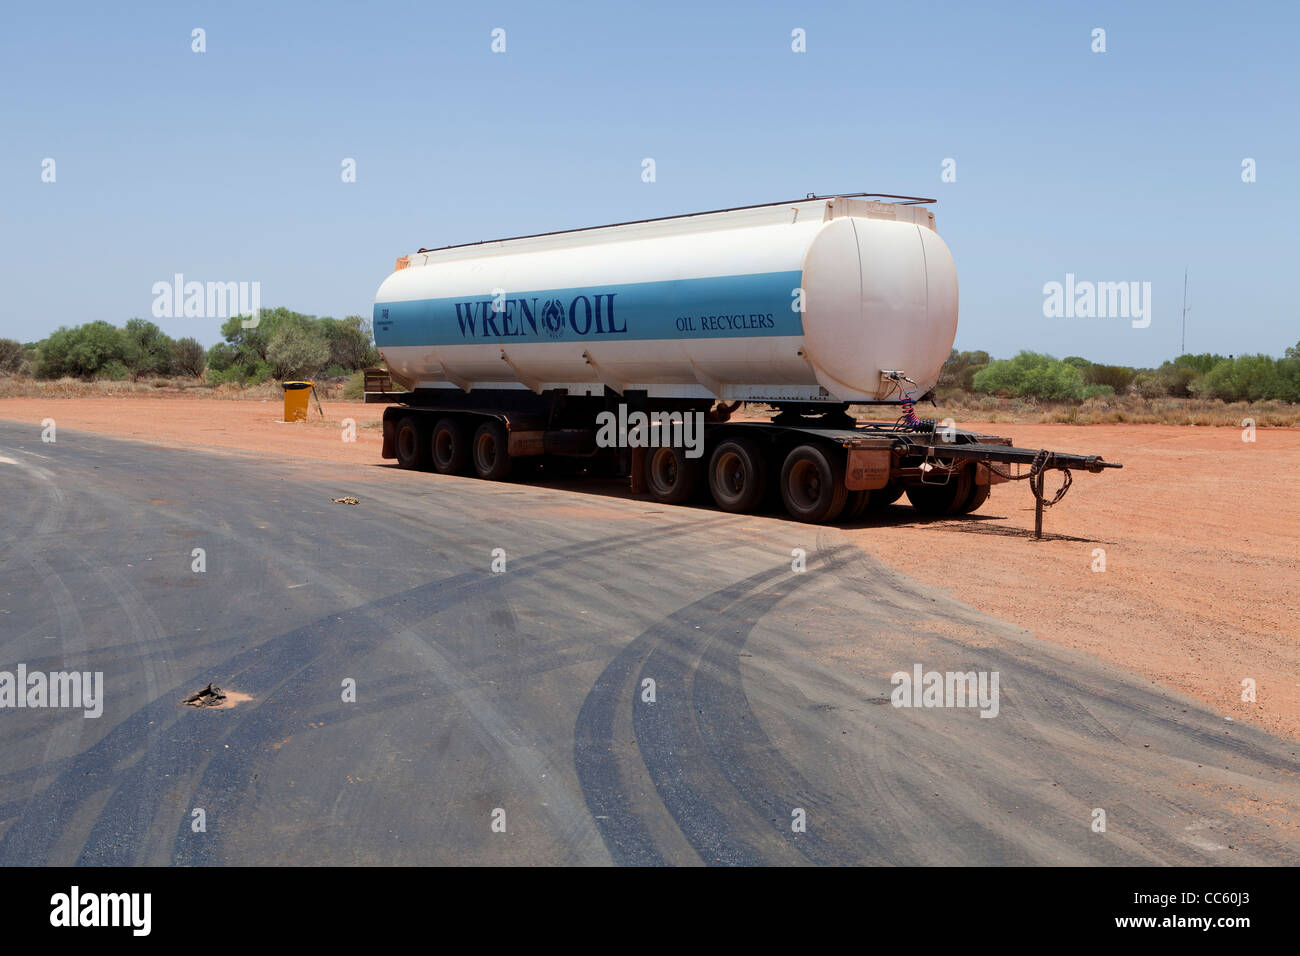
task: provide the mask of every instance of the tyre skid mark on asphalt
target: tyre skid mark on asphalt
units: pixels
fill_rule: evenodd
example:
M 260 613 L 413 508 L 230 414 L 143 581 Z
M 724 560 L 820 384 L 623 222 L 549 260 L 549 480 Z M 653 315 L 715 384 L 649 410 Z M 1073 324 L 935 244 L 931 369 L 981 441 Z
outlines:
M 20 556 L 29 549 L 33 540 L 51 533 L 60 526 L 65 508 L 65 496 L 53 473 L 47 469 L 18 458 L 3 456 L 3 462 L 16 466 L 21 473 L 32 479 L 47 501 L 44 511 L 37 515 L 29 532 L 15 538 L 13 543 L 0 552 L 0 569 L 6 567 L 16 556 Z
M 667 862 L 648 826 L 633 811 L 630 796 L 634 767 L 625 767 L 615 747 L 614 730 L 618 712 L 631 707 L 639 757 L 673 820 L 705 863 L 720 855 L 726 862 L 757 861 L 754 847 L 735 845 L 727 840 L 728 824 L 706 800 L 695 801 L 691 809 L 702 817 L 699 826 L 683 825 L 675 781 L 660 779 L 653 768 L 659 735 L 639 722 L 638 710 L 643 707 L 663 708 L 671 714 L 682 708 L 665 695 L 663 703 L 639 704 L 640 677 L 647 673 L 643 665 L 664 640 L 663 634 L 689 627 L 694 637 L 695 620 L 708 620 L 736 603 L 760 586 L 786 572 L 782 569 L 769 569 L 734 583 L 672 613 L 628 643 L 601 673 L 583 703 L 575 727 L 574 761 L 587 806 L 615 863 L 626 865 L 662 865 Z M 655 677 L 658 692 L 665 689 L 661 674 Z M 652 751 L 647 760 L 646 747 Z
M 697 729 L 711 757 L 731 785 L 763 819 L 769 821 L 783 841 L 789 841 L 810 862 L 823 865 L 880 861 L 887 853 L 869 830 L 852 830 L 842 824 L 845 817 L 834 805 L 834 797 L 812 786 L 779 752 L 755 718 L 744 690 L 740 669 L 740 654 L 753 627 L 806 579 L 792 576 L 760 594 L 742 610 L 744 621 L 740 629 L 715 626 L 692 678 L 691 696 Z M 791 831 L 792 810 L 798 806 L 806 811 L 807 830 L 799 834 Z
M 716 691 L 695 691 L 705 649 L 718 640 L 724 630 L 745 632 L 770 608 L 772 591 L 754 593 L 759 586 L 791 572 L 783 568 L 749 581 L 743 590 L 721 591 L 703 606 L 694 605 L 672 615 L 652 631 L 653 647 L 639 671 L 638 684 L 651 677 L 656 682 L 657 700 L 653 704 L 634 702 L 633 721 L 639 754 L 667 811 L 701 858 L 709 865 L 767 865 L 790 860 L 768 836 L 771 804 L 776 803 L 764 781 L 737 768 L 725 768 L 718 763 L 723 740 L 756 721 L 742 690 L 727 702 L 733 709 L 717 717 L 705 714 L 700 707 L 720 704 Z M 782 808 L 780 816 L 788 816 L 790 807 L 819 802 L 808 793 Z M 743 760 L 753 756 L 733 747 L 724 755 Z M 736 784 L 762 788 L 760 793 L 737 792 Z M 706 677 L 706 684 L 715 685 L 721 677 Z M 708 730 L 700 726 L 702 717 L 709 719 Z M 707 614 L 702 625 L 692 623 Z M 778 841 L 784 833 L 778 826 Z
M 221 794 L 220 779 L 233 776 L 248 778 L 258 743 L 299 725 L 304 711 L 291 698 L 275 692 L 285 690 L 291 678 L 296 686 L 311 684 L 315 672 L 335 667 L 335 662 L 374 648 L 370 637 L 343 639 L 359 615 L 369 622 L 377 633 L 420 640 L 436 655 L 435 660 L 447 668 L 434 674 L 447 693 L 468 696 L 471 717 L 494 746 L 501 747 L 512 764 L 520 766 L 523 737 L 485 695 L 475 693 L 475 679 L 454 669 L 436 640 L 420 626 L 438 613 L 471 600 L 499 602 L 503 576 L 472 570 L 331 615 L 260 645 L 255 660 L 250 652 L 240 655 L 218 668 L 234 672 L 243 662 L 242 685 L 261 700 L 242 714 L 228 737 L 230 752 L 222 751 L 220 770 L 209 764 L 195 787 L 194 801 L 223 810 L 238 798 L 238 794 Z M 600 556 L 627 544 L 623 536 L 612 537 L 563 546 L 513 561 L 510 574 L 512 582 L 553 569 L 567 568 L 576 560 Z M 187 827 L 182 827 L 174 843 L 173 860 L 196 865 L 215 861 L 214 840 L 192 841 Z M 549 767 L 544 787 L 552 812 L 568 803 L 546 755 L 537 750 L 535 756 L 521 763 L 529 767 L 528 785 L 538 788 L 536 768 Z M 331 647 L 331 652 L 291 664 L 271 661 L 277 648 L 290 652 L 317 647 Z M 698 523 L 681 522 L 655 530 L 651 537 L 664 539 L 701 531 Z M 268 681 L 258 672 L 262 667 L 277 675 L 292 669 L 292 677 L 281 679 L 265 693 L 258 690 Z M 561 829 L 568 833 L 588 824 L 584 821 L 558 821 Z M 575 847 L 581 849 L 584 841 L 575 841 Z M 338 624 L 339 636 L 330 634 Z M 498 736 L 508 729 L 509 737 Z
M 762 864 L 774 856 L 788 860 L 795 851 L 811 862 L 840 862 L 845 857 L 834 845 L 858 846 L 863 836 L 841 831 L 827 795 L 816 790 L 778 752 L 759 725 L 742 688 L 738 656 L 750 631 L 766 614 L 808 579 L 780 567 L 752 575 L 674 612 L 630 642 L 600 675 L 584 702 L 575 729 L 575 762 L 587 805 L 615 862 L 622 864 L 664 864 L 666 855 L 649 822 L 639 819 L 632 806 L 631 792 L 640 762 L 655 787 L 665 812 L 705 863 Z M 819 807 L 818 824 L 830 828 L 804 834 L 791 834 L 788 819 L 794 806 Z M 630 708 L 638 753 L 621 755 L 613 737 L 618 713 Z M 656 680 L 656 704 L 639 702 L 639 692 L 645 677 Z M 821 559 L 832 568 L 839 559 L 838 553 L 828 551 Z M 777 587 L 757 591 L 775 580 Z
M 58 655 L 43 650 L 42 656 L 59 657 L 60 668 L 66 668 L 69 661 L 78 662 L 86 656 L 87 644 L 84 626 L 72 593 L 59 573 L 34 550 L 34 545 L 59 530 L 67 510 L 66 498 L 53 473 L 42 467 L 23 460 L 5 457 L 4 461 L 17 467 L 21 473 L 30 478 L 46 501 L 45 509 L 38 513 L 32 528 L 24 534 L 13 536 L 14 543 L 0 552 L 0 569 L 6 568 L 17 558 L 21 558 L 50 592 L 58 627 Z M 48 735 L 40 768 L 21 776 L 32 781 L 33 789 L 26 800 L 11 802 L 8 806 L 15 809 L 10 815 L 16 818 L 15 827 L 24 818 L 37 815 L 38 803 L 44 792 L 38 789 L 40 779 L 48 773 L 46 769 L 58 759 L 51 756 L 56 750 L 70 750 L 75 748 L 86 728 L 82 720 L 62 720 Z M 20 449 L 7 449 L 48 460 L 47 456 L 37 455 Z
M 130 786 L 115 788 L 87 836 L 78 865 L 111 865 L 119 862 L 128 863 L 140 858 L 139 851 L 119 861 L 113 853 L 106 859 L 99 848 L 112 847 L 120 836 L 122 821 L 134 817 L 138 831 L 148 834 L 155 809 L 140 804 L 137 793 Z M 167 635 L 160 621 L 135 588 L 113 569 L 94 569 L 95 575 L 105 582 L 130 625 L 129 632 L 137 644 L 168 646 Z M 141 655 L 148 697 L 157 701 L 163 687 L 176 687 L 180 682 L 168 650 L 164 659 L 146 653 Z M 161 759 L 156 745 L 162 728 L 156 723 L 151 726 L 149 737 L 137 742 L 143 752 L 133 769 L 134 774 L 161 779 L 166 764 Z
M 90 576 L 102 582 L 130 624 L 128 631 L 138 642 L 147 645 L 166 641 L 163 628 L 152 610 L 135 589 L 112 569 L 95 567 L 74 547 L 70 553 Z M 75 600 L 58 572 L 37 555 L 30 555 L 27 560 L 37 574 L 53 591 L 55 612 L 60 622 L 60 635 L 74 634 L 74 648 L 63 648 L 64 661 L 77 656 L 68 652 L 79 649 L 83 659 L 88 652 L 84 630 Z M 24 838 L 25 823 L 36 819 L 35 828 L 40 829 L 49 812 L 31 803 L 6 836 L 15 838 L 0 843 L 0 860 L 12 851 L 22 860 L 29 853 L 46 853 L 53 844 L 51 839 L 30 843 Z M 123 793 L 120 787 L 107 783 L 100 787 L 92 787 L 83 799 L 108 790 L 112 791 L 98 819 L 114 818 L 107 837 L 120 840 L 124 814 L 128 815 L 138 807 L 133 795 Z M 67 726 L 79 739 L 85 728 L 81 720 L 61 722 L 58 730 L 51 733 L 44 761 L 29 775 L 39 779 L 54 770 L 63 776 L 71 766 L 82 765 L 77 757 L 52 759 L 48 756 Z M 143 655 L 145 677 L 151 696 L 156 697 L 160 682 L 157 676 L 158 667 L 151 656 Z M 130 760 L 132 751 L 114 751 L 110 761 L 96 769 L 86 770 L 82 774 L 93 777 L 110 770 L 117 763 Z M 137 744 L 156 733 L 159 725 L 155 722 L 144 725 L 148 730 L 136 739 Z M 38 795 L 44 799 L 67 780 L 57 779 Z M 164 661 L 161 666 L 166 672 L 165 679 L 172 679 L 172 666 Z M 114 859 L 87 859 L 83 856 L 78 862 L 119 862 Z M 154 752 L 147 746 L 140 746 L 147 757 Z M 96 843 L 93 834 L 85 845 Z M 75 800 L 64 807 L 74 806 L 81 801 Z M 101 687 L 101 694 L 107 694 L 107 687 Z M 61 811 L 57 819 L 67 819 Z M 29 849 L 12 849 L 25 846 Z
M 126 632 L 131 638 L 129 645 L 139 651 L 132 659 L 140 663 L 149 698 L 156 699 L 162 686 L 174 685 L 176 680 L 167 634 L 153 610 L 129 581 L 113 568 L 93 566 L 80 548 L 65 549 L 88 574 L 102 583 L 127 620 Z M 133 813 L 138 815 L 136 830 L 147 832 L 149 822 L 135 794 L 125 787 L 99 788 L 93 792 L 111 791 L 82 848 L 78 863 L 123 863 L 115 854 L 96 853 L 93 848 L 119 846 L 124 823 Z M 87 652 L 87 644 L 75 601 L 59 574 L 41 559 L 32 556 L 28 559 L 34 570 L 55 590 L 55 613 L 60 618 L 61 634 L 68 634 L 67 619 L 73 617 L 82 658 Z M 110 501 L 115 507 L 110 511 L 114 516 L 138 518 L 139 508 L 128 510 L 118 507 L 122 500 L 92 487 L 82 489 L 85 498 Z M 143 757 L 135 764 L 158 764 L 158 751 L 146 742 L 160 731 L 159 723 L 153 722 L 148 736 L 139 742 Z M 39 772 L 46 773 L 55 765 L 67 765 L 67 760 L 52 761 L 47 754 L 58 738 L 53 736 Z M 50 528 L 49 512 L 37 533 L 44 535 L 57 530 L 57 522 Z M 63 491 L 57 491 L 58 513 L 61 517 L 66 511 Z M 109 524 L 104 530 L 120 537 L 126 532 Z M 80 735 L 84 725 L 79 721 L 67 722 Z M 120 656 L 113 656 L 115 664 L 131 663 Z M 150 651 L 155 648 L 161 649 L 165 656 L 160 657 Z M 94 651 L 97 656 L 105 654 L 101 646 Z M 70 657 L 65 648 L 64 659 Z
M 68 785 L 84 791 L 87 776 L 96 776 L 128 759 L 130 743 L 143 738 L 146 728 L 175 724 L 174 697 L 183 691 L 178 685 L 123 722 L 92 750 L 64 762 L 61 779 L 50 786 L 49 790 L 61 790 Z M 423 619 L 482 592 L 494 594 L 500 582 L 477 572 L 468 572 L 452 579 L 432 583 L 362 605 L 360 595 L 354 612 L 374 612 L 376 616 L 368 618 L 379 632 L 391 634 L 396 630 L 384 610 L 387 606 L 399 612 L 409 612 L 403 603 L 426 592 L 450 589 L 450 593 L 432 604 Z M 570 545 L 517 560 L 513 563 L 512 578 L 564 565 L 576 558 L 603 553 L 626 543 L 622 537 Z M 147 785 L 153 777 L 137 764 L 115 774 L 119 793 L 134 793 L 133 802 L 143 819 L 156 811 L 160 799 Z M 174 776 L 184 777 L 199 771 L 200 765 L 193 757 L 194 741 L 188 741 L 178 746 L 155 746 L 153 764 L 171 767 Z M 246 710 L 222 713 L 227 736 L 214 738 L 208 745 L 212 750 L 222 740 L 256 736 L 238 730 L 259 708 L 255 706 Z M 119 836 L 109 844 L 114 862 L 139 858 L 140 847 L 124 846 Z M 657 530 L 652 536 L 661 537 L 702 530 L 700 524 L 683 521 Z M 62 800 L 56 819 L 69 820 L 71 809 L 84 798 L 100 792 L 104 788 L 92 788 L 89 793 Z M 235 657 L 208 672 L 229 671 L 243 663 L 253 665 L 256 650 Z M 121 828 L 102 813 L 92 829 L 103 838 Z M 39 840 L 18 856 L 20 860 L 48 850 L 56 833 L 48 833 L 48 839 Z M 82 862 L 95 861 L 103 855 L 104 845 L 88 841 L 82 852 Z M 292 644 L 295 637 L 304 637 L 312 628 L 312 624 L 290 632 L 275 640 Z M 248 548 L 256 539 L 256 534 L 243 536 L 232 530 L 231 536 L 236 544 Z M 286 556 L 274 547 L 254 548 L 286 564 Z M 294 673 L 301 678 L 313 664 L 319 667 L 322 662 L 313 658 L 301 664 Z M 292 708 L 286 716 L 291 726 L 301 717 L 301 710 Z M 6 858 L 5 847 L 16 848 L 21 840 L 0 844 L 0 859 Z M 348 592 L 347 582 L 335 581 L 339 594 Z M 182 839 L 189 835 L 187 821 L 180 829 Z M 293 678 L 283 678 L 276 686 L 283 687 Z M 40 768 L 34 776 L 44 775 L 50 768 Z M 185 520 L 191 516 L 180 514 L 178 519 Z M 331 654 L 329 661 L 343 655 Z M 400 613 L 398 617 L 410 617 L 409 613 Z M 329 577 L 317 573 L 317 579 Z M 317 646 L 309 641 L 303 646 Z M 198 795 L 190 805 L 197 805 Z M 8 837 L 15 832 L 11 826 Z
M 49 863 L 48 855 L 67 822 L 73 818 L 78 807 L 106 789 L 128 786 L 124 777 L 136 777 L 134 765 L 121 772 L 113 769 L 138 754 L 139 741 L 149 738 L 154 726 L 175 723 L 177 707 L 175 701 L 157 700 L 127 716 L 92 746 L 66 761 L 55 780 L 44 791 L 40 805 L 11 825 L 0 840 L 0 865 L 37 865 Z M 171 766 L 174 775 L 192 771 L 198 760 L 186 743 L 160 732 L 163 749 L 157 762 Z M 151 805 L 161 798 L 157 793 L 144 796 Z M 83 848 L 81 860 L 93 857 L 88 848 Z
M 206 746 L 170 733 L 178 719 L 176 701 L 185 690 L 179 683 L 124 719 L 91 748 L 62 762 L 59 775 L 46 790 L 41 822 L 18 820 L 0 841 L 0 861 L 43 862 L 60 832 L 48 822 L 71 820 L 76 807 L 111 784 L 93 786 L 98 779 L 111 779 L 116 790 L 130 797 L 139 819 L 152 819 L 162 800 L 149 767 L 167 766 L 179 781 L 199 771 L 203 762 L 194 755 Z M 378 633 L 394 633 L 389 617 L 410 618 L 408 601 L 451 589 L 449 593 L 434 599 L 419 620 L 485 591 L 492 594 L 501 582 L 476 570 L 362 604 L 348 612 L 328 616 L 327 623 L 350 614 L 363 614 Z M 560 548 L 515 561 L 512 578 L 562 566 L 576 558 L 596 555 L 626 544 L 622 536 Z M 85 842 L 80 858 L 82 862 L 98 862 L 107 852 L 114 862 L 138 862 L 142 847 L 122 844 L 119 823 L 102 812 L 91 830 L 110 844 Z M 257 669 L 257 654 L 274 645 L 314 648 L 320 645 L 309 639 L 317 622 L 295 629 L 207 670 L 211 673 L 248 673 Z M 223 724 L 209 723 L 207 749 L 215 750 L 221 740 L 243 738 L 238 728 L 260 709 L 256 705 L 245 710 L 222 712 Z M 655 538 L 701 531 L 699 523 L 681 522 L 657 530 Z M 155 742 L 151 760 L 129 763 L 140 741 L 154 735 Z M 290 707 L 281 726 L 297 726 L 303 709 Z M 293 675 L 300 676 L 322 661 L 311 655 L 307 661 L 299 663 Z M 255 686 L 285 686 L 293 677 L 276 680 L 270 673 Z M 174 845 L 178 846 L 191 834 L 186 820 Z M 202 776 L 217 791 L 223 789 L 206 770 Z M 249 547 L 252 539 L 232 534 L 237 545 Z M 286 557 L 268 546 L 262 550 L 284 563 Z M 45 766 L 29 774 L 33 777 L 43 776 L 51 769 Z M 130 765 L 116 772 L 112 769 L 123 762 Z M 336 585 L 345 593 L 347 584 L 340 581 Z M 199 805 L 197 792 L 191 806 Z M 334 652 L 327 660 L 343 656 Z M 57 803 L 52 813 L 48 801 Z

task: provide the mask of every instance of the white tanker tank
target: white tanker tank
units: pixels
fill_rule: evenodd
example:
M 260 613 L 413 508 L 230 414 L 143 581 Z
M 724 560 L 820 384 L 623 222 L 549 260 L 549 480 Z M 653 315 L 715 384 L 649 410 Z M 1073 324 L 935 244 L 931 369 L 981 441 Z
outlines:
M 914 382 L 916 396 L 933 388 L 956 335 L 958 293 L 955 265 L 929 210 L 915 201 L 885 202 L 842 195 L 428 250 L 403 256 L 377 293 L 374 309 L 374 337 L 394 379 L 416 389 L 565 389 L 577 395 L 644 390 L 650 398 L 807 402 L 883 402 L 899 400 L 899 386 L 886 372 L 900 371 Z

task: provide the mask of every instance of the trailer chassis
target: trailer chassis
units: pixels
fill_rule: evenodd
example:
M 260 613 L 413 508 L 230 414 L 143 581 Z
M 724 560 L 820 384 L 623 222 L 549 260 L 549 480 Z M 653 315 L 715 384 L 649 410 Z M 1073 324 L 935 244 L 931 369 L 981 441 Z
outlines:
M 891 502 L 905 492 L 914 506 L 926 512 L 927 502 L 940 502 L 926 513 L 968 514 L 987 498 L 987 485 L 1026 480 L 1035 499 L 1035 538 L 1042 538 L 1043 511 L 1060 501 L 1071 485 L 1073 471 L 1099 472 L 1123 466 L 1100 457 L 1016 447 L 1009 438 L 939 427 L 929 419 L 911 424 L 855 421 L 838 408 L 815 418 L 785 408 L 770 421 L 730 421 L 730 408 L 699 400 L 649 401 L 636 395 L 570 396 L 562 392 L 534 393 L 516 390 L 439 391 L 385 394 L 383 455 L 407 467 L 477 473 L 484 478 L 505 477 L 509 460 L 545 456 L 606 461 L 616 474 L 629 474 L 633 493 L 649 493 L 658 500 L 674 504 L 686 498 L 656 480 L 657 470 L 669 475 L 706 466 L 651 438 L 648 447 L 599 448 L 594 419 L 622 402 L 639 409 L 706 415 L 704 444 L 710 493 L 723 510 L 751 511 L 763 493 L 730 495 L 719 483 L 717 468 L 758 471 L 763 482 L 783 459 L 781 490 L 789 512 L 801 520 L 822 521 L 816 517 L 802 517 L 790 499 L 789 458 L 797 451 L 813 463 L 795 462 L 843 484 L 844 494 L 856 497 L 858 515 L 873 492 Z M 1046 474 L 1061 471 L 1062 485 L 1050 499 L 1045 492 Z M 720 465 L 715 459 L 720 451 L 732 457 Z M 844 506 L 842 501 L 827 520 L 834 520 Z M 470 448 L 448 451 L 452 443 Z

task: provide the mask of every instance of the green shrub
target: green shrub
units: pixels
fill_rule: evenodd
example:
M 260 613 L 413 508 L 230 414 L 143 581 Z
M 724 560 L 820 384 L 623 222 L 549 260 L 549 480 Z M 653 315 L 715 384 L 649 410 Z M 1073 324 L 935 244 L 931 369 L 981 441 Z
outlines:
M 132 371 L 122 362 L 116 358 L 105 363 L 95 374 L 95 378 L 113 381 L 124 381 L 132 377 Z
M 1280 397 L 1287 380 L 1285 376 L 1279 374 L 1278 361 L 1266 355 L 1257 354 L 1225 359 L 1219 362 L 1204 375 L 1202 392 L 1206 397 L 1219 398 L 1225 401 L 1257 401 L 1263 399 Z
M 37 347 L 36 378 L 56 379 L 67 376 L 90 379 L 111 362 L 121 363 L 122 342 L 118 330 L 106 321 L 96 321 L 72 328 L 62 326 Z
M 1111 385 L 1097 384 L 1086 384 L 1083 389 L 1082 396 L 1083 400 L 1106 397 L 1113 397 L 1115 394 L 1115 390 Z
M 238 353 L 234 346 L 224 342 L 215 344 L 208 350 L 206 359 L 209 370 L 216 372 L 224 372 L 237 362 Z
M 1087 367 L 1082 369 L 1085 385 L 1097 385 L 1109 387 L 1113 394 L 1122 394 L 1127 392 L 1137 374 L 1135 369 L 1123 366 L 1093 364 L 1089 363 Z
M 172 353 L 172 367 L 178 373 L 192 376 L 197 378 L 202 376 L 207 363 L 207 355 L 201 343 L 191 337 L 187 337 L 178 340 L 174 343 Z
M 122 364 L 130 371 L 133 381 L 138 381 L 142 375 L 153 373 L 166 375 L 170 372 L 174 343 L 155 323 L 138 318 L 131 318 L 120 332 L 121 343 L 120 354 Z
M 342 390 L 342 398 L 351 401 L 364 401 L 364 372 L 358 371 L 350 375 Z
M 1043 354 L 1022 351 L 1012 359 L 991 362 L 987 367 L 974 375 L 973 381 L 974 389 L 981 392 L 1044 400 L 1078 400 L 1083 397 L 1084 381 L 1079 368 Z

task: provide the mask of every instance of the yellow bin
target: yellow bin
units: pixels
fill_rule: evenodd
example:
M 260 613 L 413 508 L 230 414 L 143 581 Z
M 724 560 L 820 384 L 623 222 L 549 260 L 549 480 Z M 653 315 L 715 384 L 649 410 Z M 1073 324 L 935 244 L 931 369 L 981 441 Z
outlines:
M 307 419 L 309 396 L 314 383 L 309 381 L 287 381 L 282 383 L 284 390 L 284 422 L 293 422 Z

